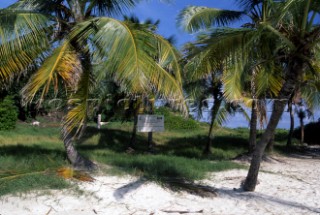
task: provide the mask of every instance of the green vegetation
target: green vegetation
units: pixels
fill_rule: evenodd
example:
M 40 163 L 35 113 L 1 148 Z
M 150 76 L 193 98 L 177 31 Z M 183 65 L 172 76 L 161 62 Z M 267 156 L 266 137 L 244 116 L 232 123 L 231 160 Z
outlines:
M 166 128 L 171 130 L 174 129 L 174 130 L 181 129 L 199 129 L 199 122 L 196 121 L 190 118 L 183 118 L 181 114 L 182 113 L 176 113 L 172 112 L 169 108 L 161 107 L 155 110 L 155 114 L 164 115 L 165 119 L 165 126 Z
M 7 130 L 15 128 L 16 123 L 18 116 L 17 109 L 14 104 L 14 102 L 12 98 L 7 96 L 0 103 L 0 130 Z

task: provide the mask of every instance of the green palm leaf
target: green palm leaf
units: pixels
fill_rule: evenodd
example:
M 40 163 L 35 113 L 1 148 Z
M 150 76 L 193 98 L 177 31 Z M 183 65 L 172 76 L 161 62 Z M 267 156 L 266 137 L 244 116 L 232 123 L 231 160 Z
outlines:
M 0 76 L 1 80 L 6 80 L 12 78 L 14 74 L 16 74 L 29 68 L 32 66 L 36 66 L 36 59 L 41 60 L 43 52 L 48 49 L 48 38 L 44 30 L 49 31 L 50 21 L 47 17 L 37 13 L 32 13 L 28 11 L 18 11 L 9 9 L 0 10 Z
M 110 18 L 98 18 L 84 22 L 76 28 L 72 34 L 72 38 L 78 38 L 79 42 L 90 38 L 95 47 L 103 47 L 103 49 L 99 48 L 95 49 L 95 55 L 98 55 L 100 59 L 106 59 L 102 64 L 105 68 L 102 72 L 106 72 L 113 75 L 118 84 L 124 87 L 128 92 L 137 93 L 142 93 L 155 91 L 167 98 L 172 97 L 183 98 L 183 93 L 181 87 L 181 79 L 180 68 L 178 62 L 178 57 L 173 47 L 165 40 L 161 37 L 146 29 L 138 28 L 134 25 L 128 22 L 123 22 Z M 182 109 L 186 110 L 186 106 L 182 105 Z
M 182 10 L 182 11 L 178 16 L 178 25 L 182 27 L 185 31 L 192 32 L 198 31 L 202 28 L 208 28 L 214 25 L 223 26 L 227 25 L 232 22 L 239 20 L 244 13 L 239 11 L 226 10 L 222 10 L 213 8 L 194 6 L 190 6 Z
M 58 48 L 56 48 L 50 56 L 48 56 L 36 73 L 32 76 L 30 80 L 21 92 L 24 98 L 24 102 L 31 102 L 38 91 L 42 88 L 41 100 L 46 94 L 51 86 L 53 86 L 56 92 L 58 89 L 58 81 L 61 77 L 67 86 L 75 86 L 79 79 L 79 75 L 82 71 L 82 67 L 79 58 L 77 54 L 70 45 L 68 41 L 64 41 Z

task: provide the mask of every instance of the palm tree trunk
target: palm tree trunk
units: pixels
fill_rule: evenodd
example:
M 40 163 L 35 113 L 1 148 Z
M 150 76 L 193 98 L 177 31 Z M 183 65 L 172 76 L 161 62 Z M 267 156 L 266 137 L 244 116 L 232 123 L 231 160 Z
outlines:
M 267 149 L 266 150 L 270 153 L 274 152 L 273 151 L 274 145 L 275 133 L 270 139 L 267 145 Z
M 304 142 L 304 123 L 303 118 L 300 118 L 300 125 L 301 135 L 300 144 L 302 145 Z
M 217 114 L 220 108 L 222 102 L 222 98 L 217 98 L 217 96 L 214 100 L 214 104 L 212 108 L 212 114 L 210 126 L 208 136 L 208 140 L 203 152 L 204 155 L 208 155 L 212 153 L 211 150 L 211 148 L 213 140 L 213 128 L 215 120 L 217 116 Z
M 261 139 L 258 143 L 254 151 L 249 170 L 243 187 L 245 191 L 254 191 L 257 183 L 257 180 L 260 167 L 261 159 L 267 145 L 274 134 L 275 130 L 283 112 L 288 100 L 290 99 L 292 94 L 297 87 L 300 79 L 304 71 L 305 66 L 303 62 L 299 59 L 292 59 L 287 68 L 286 74 L 285 81 L 279 94 L 278 99 L 274 101 L 273 110 L 272 114 L 267 127 Z
M 288 149 L 292 147 L 292 139 L 294 128 L 294 114 L 292 105 L 292 101 L 290 100 L 288 104 L 288 106 L 290 117 L 290 128 L 289 132 L 286 146 Z
M 91 161 L 85 158 L 79 154 L 74 145 L 72 139 L 73 141 L 71 134 L 67 134 L 66 138 L 65 136 L 64 139 L 64 144 L 67 155 L 67 157 L 70 162 L 75 169 L 87 171 L 92 171 L 97 169 L 97 165 Z
M 129 147 L 134 148 L 136 144 L 136 140 L 137 128 L 138 118 L 138 114 L 135 110 L 134 117 L 134 124 L 131 137 L 129 145 Z
M 146 105 L 148 110 L 148 114 L 154 114 L 154 98 L 153 96 L 150 100 L 147 96 L 147 105 Z M 153 132 L 148 132 L 148 149 L 151 153 L 152 152 L 154 147 L 153 138 Z
M 249 144 L 249 148 L 248 150 L 249 154 L 252 154 L 255 148 L 256 144 L 257 126 L 257 102 L 254 98 L 252 102 L 252 107 L 250 123 L 250 129 Z
M 268 124 L 267 128 L 262 136 L 261 140 L 257 144 L 252 157 L 251 163 L 246 180 L 245 179 L 244 190 L 247 191 L 254 191 L 257 181 L 258 174 L 262 157 L 263 154 L 267 144 L 268 144 L 274 134 L 277 125 L 280 119 L 285 107 L 286 103 L 285 101 L 276 101 L 274 102 L 273 111 L 270 120 Z

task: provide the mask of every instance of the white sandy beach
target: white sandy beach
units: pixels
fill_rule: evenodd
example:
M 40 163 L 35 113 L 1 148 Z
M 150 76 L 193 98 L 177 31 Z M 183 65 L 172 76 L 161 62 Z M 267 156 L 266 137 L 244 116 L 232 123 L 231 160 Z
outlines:
M 209 178 L 200 183 L 214 187 L 217 192 L 217 197 L 204 198 L 184 192 L 174 192 L 156 184 L 132 177 L 96 176 L 96 181 L 91 183 L 80 183 L 78 187 L 85 192 L 81 195 L 73 193 L 69 190 L 25 194 L 20 196 L 5 196 L 0 199 L 0 215 L 7 215 L 68 215 L 121 214 L 125 215 L 130 214 L 142 215 L 171 214 L 233 214 L 237 215 L 244 214 L 291 214 L 320 214 L 320 159 L 305 159 L 299 158 L 277 157 L 273 163 L 263 163 L 259 178 L 259 184 L 254 192 L 241 192 L 237 190 L 241 182 L 246 176 L 247 170 L 234 170 L 210 174 Z

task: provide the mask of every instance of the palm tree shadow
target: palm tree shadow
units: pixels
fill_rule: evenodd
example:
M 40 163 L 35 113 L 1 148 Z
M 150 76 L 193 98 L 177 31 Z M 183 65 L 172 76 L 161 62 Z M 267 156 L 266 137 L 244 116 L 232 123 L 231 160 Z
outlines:
M 130 133 L 119 129 L 105 128 L 98 129 L 95 127 L 87 127 L 84 133 L 80 139 L 76 141 L 77 147 L 81 150 L 85 150 L 85 151 L 89 150 L 100 149 L 108 149 L 117 152 L 124 152 L 127 148 L 129 144 L 130 140 Z M 98 138 L 98 144 L 95 143 L 97 142 L 92 143 L 88 142 L 90 139 L 94 137 L 95 136 L 99 137 Z M 144 148 L 144 144 L 137 144 L 138 149 L 139 148 Z M 139 135 L 137 139 L 141 141 L 141 137 Z
M 30 157 L 33 155 L 52 155 L 61 157 L 65 157 L 65 151 L 62 149 L 52 149 L 44 148 L 39 145 L 28 145 L 30 146 L 24 145 L 3 145 L 5 146 L 0 146 L 0 155 L 2 154 L 8 156 L 12 156 L 20 158 L 25 158 Z
M 141 178 L 140 178 L 135 181 L 125 185 L 115 190 L 114 194 L 112 195 L 117 199 L 115 200 L 120 200 L 124 198 L 125 196 L 126 195 L 135 190 L 136 190 L 143 185 L 146 181 L 145 179 Z
M 274 203 L 286 206 L 304 210 L 307 210 L 314 213 L 320 213 L 320 209 L 310 206 L 305 205 L 297 202 L 286 200 L 279 198 L 276 196 L 271 196 L 260 193 L 252 192 L 245 192 L 241 189 L 232 189 L 220 188 L 216 190 L 219 195 L 223 194 L 221 195 L 227 196 L 234 199 L 242 199 L 247 202 L 248 198 L 250 199 L 254 199 L 254 201 L 258 201 L 262 203 L 260 204 L 264 204 L 268 202 Z
M 156 146 L 157 150 L 161 152 L 161 153 L 184 157 L 187 158 L 203 159 L 216 160 L 220 160 L 227 159 L 223 153 L 215 153 L 208 156 L 203 156 L 203 151 L 207 140 L 207 136 L 203 135 L 198 135 L 198 136 L 183 138 L 174 138 L 169 140 L 166 144 L 158 145 Z M 235 151 L 245 151 L 247 147 L 247 140 L 243 138 L 239 137 L 217 136 L 213 141 L 213 151 L 217 150 L 219 151 L 223 150 L 224 151 L 234 150 Z

